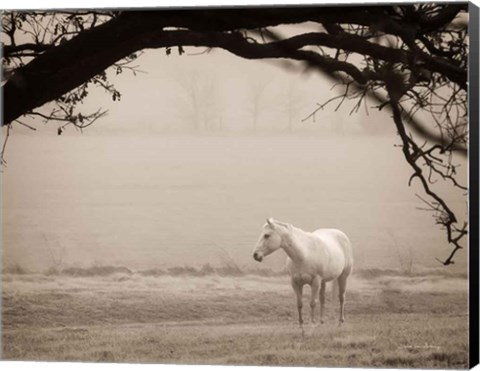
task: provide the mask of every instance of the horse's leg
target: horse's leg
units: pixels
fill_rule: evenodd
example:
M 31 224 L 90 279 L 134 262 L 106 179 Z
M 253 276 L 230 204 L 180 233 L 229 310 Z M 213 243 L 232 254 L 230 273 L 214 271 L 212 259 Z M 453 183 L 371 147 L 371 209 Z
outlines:
M 317 298 L 319 294 L 320 284 L 320 278 L 317 276 L 313 278 L 311 285 L 311 299 L 310 303 L 311 311 L 311 316 L 312 324 L 316 323 L 315 322 L 315 309 L 317 301 Z
M 324 314 L 325 300 L 326 282 L 322 280 L 319 294 L 320 304 L 320 323 L 324 324 L 324 318 L 323 320 Z
M 340 312 L 339 325 L 340 325 L 345 322 L 344 311 L 345 295 L 347 283 L 348 274 L 343 273 L 338 279 L 339 293 L 340 308 Z
M 302 300 L 303 288 L 303 284 L 296 283 L 292 278 L 292 286 L 295 292 L 297 301 L 297 305 L 299 320 L 299 324 L 302 329 L 303 329 L 303 325 L 302 308 L 303 305 Z

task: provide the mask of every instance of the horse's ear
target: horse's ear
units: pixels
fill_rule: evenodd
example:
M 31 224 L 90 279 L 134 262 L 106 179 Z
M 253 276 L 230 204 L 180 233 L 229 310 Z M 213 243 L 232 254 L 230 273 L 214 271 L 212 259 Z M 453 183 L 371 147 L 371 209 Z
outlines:
M 276 227 L 274 226 L 274 222 L 273 218 L 269 217 L 271 218 L 269 218 L 266 220 L 268 225 L 272 228 Z

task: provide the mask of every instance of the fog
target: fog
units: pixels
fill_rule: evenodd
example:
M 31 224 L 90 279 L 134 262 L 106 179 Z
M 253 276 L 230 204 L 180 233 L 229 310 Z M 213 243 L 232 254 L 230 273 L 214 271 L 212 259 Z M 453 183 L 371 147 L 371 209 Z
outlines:
M 109 115 L 81 133 L 69 126 L 61 136 L 56 135 L 57 124 L 36 122 L 37 133 L 22 127 L 15 127 L 8 141 L 6 159 L 8 163 L 2 174 L 3 265 L 19 264 L 29 270 L 40 270 L 53 266 L 123 265 L 132 268 L 144 268 L 208 264 L 219 265 L 232 260 L 240 266 L 258 266 L 251 257 L 251 251 L 267 217 L 289 222 L 305 230 L 327 227 L 339 228 L 349 235 L 354 244 L 357 266 L 402 268 L 402 262 L 412 259 L 415 265 L 438 266 L 435 257 L 444 258 L 450 250 L 445 236 L 429 213 L 417 209 L 422 206 L 416 195 L 421 189 L 407 185 L 411 172 L 404 159 L 388 112 L 379 112 L 369 105 L 350 115 L 354 103 L 348 102 L 335 112 L 336 102 L 319 111 L 314 118 L 306 119 L 317 107 L 335 94 L 330 81 L 296 64 L 288 69 L 278 63 L 241 60 L 221 51 L 189 56 L 202 50 L 188 49 L 186 55 L 178 56 L 174 48 L 170 57 L 162 51 L 147 51 L 138 60 L 139 69 L 147 73 L 109 75 L 122 96 L 120 102 L 113 102 L 107 94 L 95 88 L 80 109 L 86 112 L 102 108 L 109 110 Z M 449 186 L 440 185 L 441 192 L 462 216 L 465 211 L 465 198 Z M 265 266 L 280 270 L 286 257 L 279 252 L 266 259 Z M 466 252 L 461 252 L 453 269 L 466 270 Z M 460 179 L 466 184 L 466 162 L 460 159 Z

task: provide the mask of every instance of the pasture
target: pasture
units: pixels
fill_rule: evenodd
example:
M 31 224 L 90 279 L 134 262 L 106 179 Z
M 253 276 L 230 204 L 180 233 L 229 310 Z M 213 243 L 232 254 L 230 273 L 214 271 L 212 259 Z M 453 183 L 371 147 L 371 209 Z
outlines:
M 418 185 L 406 186 L 411 172 L 392 138 L 376 137 L 226 136 L 222 137 L 142 136 L 106 136 L 87 134 L 83 136 L 42 137 L 12 136 L 9 149 L 9 166 L 1 180 L 3 193 L 2 358 L 13 360 L 53 360 L 155 363 L 386 367 L 466 368 L 468 332 L 466 253 L 459 254 L 455 265 L 443 270 L 434 257 L 444 257 L 451 249 L 429 213 L 419 210 Z M 285 253 L 270 254 L 260 265 L 251 255 L 264 221 L 270 215 L 307 231 L 330 227 L 341 229 L 350 237 L 354 248 L 354 272 L 348 281 L 344 327 L 338 327 L 338 298 L 332 302 L 331 287 L 327 287 L 325 325 L 310 326 L 308 286 L 304 290 L 305 338 L 298 327 L 296 300 L 287 274 L 279 273 L 285 265 Z M 450 202 L 460 210 L 465 207 L 464 198 L 444 189 Z M 459 169 L 466 176 L 466 165 Z
M 463 275 L 428 269 L 408 275 L 396 270 L 357 270 L 350 279 L 346 305 L 346 324 L 337 328 L 338 298 L 332 302 L 331 288 L 327 285 L 326 323 L 313 327 L 307 314 L 303 338 L 297 324 L 296 302 L 286 274 L 267 275 L 260 273 L 237 272 L 230 274 L 207 267 L 200 269 L 172 269 L 168 272 L 156 270 L 133 272 L 124 268 L 97 267 L 89 270 L 72 270 L 59 274 L 4 272 L 2 299 L 2 358 L 9 360 L 38 360 L 196 364 L 274 365 L 381 367 L 466 368 L 468 356 L 467 278 Z M 309 291 L 306 287 L 303 298 L 306 305 Z

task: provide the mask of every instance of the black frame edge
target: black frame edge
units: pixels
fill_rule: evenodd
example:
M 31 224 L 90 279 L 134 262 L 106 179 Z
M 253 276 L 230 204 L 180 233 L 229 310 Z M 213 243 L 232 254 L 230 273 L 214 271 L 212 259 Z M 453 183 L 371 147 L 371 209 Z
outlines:
M 469 195 L 470 199 L 469 206 L 470 225 L 469 234 L 469 306 L 470 310 L 469 315 L 469 367 L 472 368 L 479 363 L 479 139 L 479 30 L 479 7 L 471 2 L 469 4 L 469 34 L 470 42 L 469 65 L 469 146 Z

